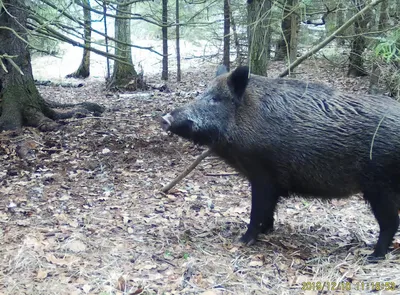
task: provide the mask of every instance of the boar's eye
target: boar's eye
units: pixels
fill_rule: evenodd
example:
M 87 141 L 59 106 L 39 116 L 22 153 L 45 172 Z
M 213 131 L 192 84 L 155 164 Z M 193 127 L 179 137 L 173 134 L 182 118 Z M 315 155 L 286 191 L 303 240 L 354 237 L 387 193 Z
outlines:
M 214 95 L 213 94 L 212 99 L 214 102 L 218 102 L 222 100 L 222 97 L 219 95 Z

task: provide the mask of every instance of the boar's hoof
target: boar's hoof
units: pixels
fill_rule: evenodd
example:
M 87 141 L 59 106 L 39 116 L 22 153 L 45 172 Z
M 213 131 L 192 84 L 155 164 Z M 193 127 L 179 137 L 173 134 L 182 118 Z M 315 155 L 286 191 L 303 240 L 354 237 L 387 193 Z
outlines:
M 369 263 L 379 263 L 377 262 L 381 261 L 385 260 L 385 256 L 381 257 L 383 256 L 375 256 L 371 254 L 372 255 L 367 255 L 366 257 L 366 261 Z
M 260 232 L 264 234 L 268 234 L 272 232 L 273 232 L 274 228 L 273 230 L 273 220 L 265 222 L 261 225 L 261 228 Z
M 252 245 L 256 242 L 257 238 L 258 235 L 260 231 L 258 230 L 253 229 L 249 228 L 245 234 L 240 238 L 240 242 L 241 242 L 247 246 L 251 246 Z
M 272 230 L 274 230 L 272 225 L 267 225 L 269 226 L 262 226 L 261 231 L 261 233 L 265 234 L 269 234 L 270 233 L 274 231 Z

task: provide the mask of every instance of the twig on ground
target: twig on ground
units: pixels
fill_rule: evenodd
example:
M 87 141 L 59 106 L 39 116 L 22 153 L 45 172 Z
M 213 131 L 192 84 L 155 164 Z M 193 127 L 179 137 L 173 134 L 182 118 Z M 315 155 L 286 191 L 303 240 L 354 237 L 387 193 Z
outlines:
M 161 192 L 165 193 L 167 192 L 185 177 L 205 158 L 210 154 L 211 154 L 211 150 L 209 149 L 205 151 L 202 154 L 197 157 L 195 161 L 188 166 L 181 174 L 168 184 L 161 189 Z

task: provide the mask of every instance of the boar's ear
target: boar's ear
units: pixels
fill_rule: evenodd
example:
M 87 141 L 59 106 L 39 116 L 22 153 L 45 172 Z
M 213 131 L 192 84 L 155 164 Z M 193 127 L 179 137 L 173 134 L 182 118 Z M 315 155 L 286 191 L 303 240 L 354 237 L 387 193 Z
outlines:
M 248 83 L 249 67 L 245 66 L 239 66 L 229 75 L 228 80 L 227 82 L 229 87 L 233 93 L 238 99 L 242 97 L 244 93 Z
M 225 65 L 221 64 L 220 66 L 219 64 L 216 70 L 216 76 L 219 76 L 228 72 L 227 67 Z

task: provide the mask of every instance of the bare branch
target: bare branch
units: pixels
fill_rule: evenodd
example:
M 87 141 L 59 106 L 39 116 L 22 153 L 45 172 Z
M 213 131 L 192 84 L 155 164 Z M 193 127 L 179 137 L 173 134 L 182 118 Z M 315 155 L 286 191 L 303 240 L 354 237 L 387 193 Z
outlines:
M 167 192 L 184 178 L 205 158 L 212 153 L 211 152 L 210 148 L 198 156 L 195 161 L 190 164 L 185 170 L 172 181 L 161 189 L 161 191 L 165 193 Z
M 333 40 L 334 40 L 337 35 L 341 33 L 345 30 L 352 24 L 363 14 L 373 7 L 385 0 L 377 0 L 375 1 L 370 3 L 352 17 L 344 24 L 334 32 L 327 38 L 312 49 L 289 65 L 289 67 L 279 75 L 279 77 L 283 77 L 287 75 L 295 68 L 299 65 L 305 60 L 309 57 L 313 55 L 328 44 Z
M 157 51 L 152 48 L 154 47 L 148 47 L 130 44 L 123 42 L 120 41 L 112 37 L 106 35 L 106 34 L 91 27 L 90 30 L 108 39 L 117 43 L 130 46 L 134 48 L 145 50 L 148 50 L 160 56 L 162 56 L 162 54 Z M 86 25 L 81 21 L 77 20 L 76 18 L 64 11 L 60 10 L 57 6 L 52 3 L 47 1 L 48 0 L 41 0 L 42 2 L 61 13 L 66 17 L 84 27 Z M 31 11 L 30 19 L 31 17 L 33 20 L 33 15 L 34 11 Z

